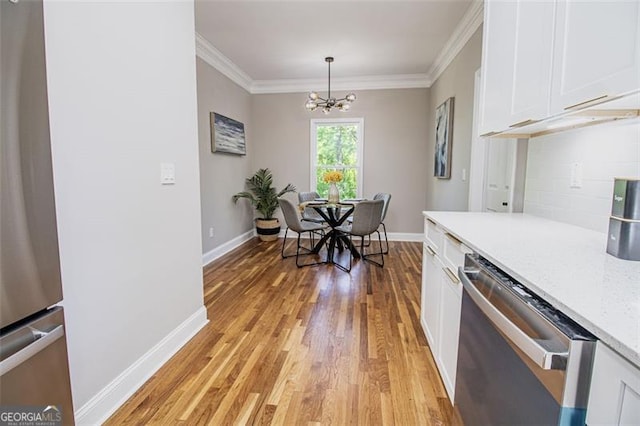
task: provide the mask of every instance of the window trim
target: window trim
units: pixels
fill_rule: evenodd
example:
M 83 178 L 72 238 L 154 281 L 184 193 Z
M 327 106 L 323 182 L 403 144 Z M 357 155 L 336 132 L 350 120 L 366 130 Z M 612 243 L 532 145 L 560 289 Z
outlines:
M 352 124 L 356 124 L 357 146 L 357 154 L 358 160 L 356 169 L 357 177 L 357 198 L 363 198 L 363 188 L 364 138 L 364 118 L 330 118 L 326 119 L 310 119 L 310 191 L 317 189 L 317 182 L 315 170 L 317 166 L 317 129 L 319 126 Z

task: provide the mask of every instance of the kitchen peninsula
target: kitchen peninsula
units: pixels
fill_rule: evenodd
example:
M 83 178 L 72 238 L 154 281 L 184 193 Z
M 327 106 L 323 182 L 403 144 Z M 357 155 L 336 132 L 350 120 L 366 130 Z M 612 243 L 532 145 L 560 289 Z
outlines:
M 462 285 L 450 271 L 463 265 L 462 254 L 472 251 L 482 256 L 594 335 L 599 341 L 593 366 L 586 423 L 634 423 L 638 418 L 640 400 L 637 396 L 640 388 L 640 262 L 622 260 L 606 253 L 607 234 L 526 214 L 451 212 L 425 211 L 425 234 L 424 238 L 421 319 L 428 341 L 435 333 L 444 336 L 459 333 Z M 455 404 L 453 389 L 456 381 L 455 364 L 442 362 L 442 353 L 458 353 L 457 338 L 439 339 L 440 345 L 434 345 L 431 338 L 430 345 L 451 400 Z M 433 264 L 441 264 L 450 281 L 433 279 Z M 440 296 L 435 304 L 428 294 L 457 294 L 456 298 Z M 437 321 L 432 320 L 434 309 L 441 319 Z M 432 290 L 439 282 L 444 283 L 440 290 Z M 452 288 L 455 293 L 447 292 L 447 288 Z M 443 321 L 443 313 L 450 316 Z
M 579 227 L 525 214 L 446 212 L 424 212 L 424 216 L 431 219 L 470 248 L 504 270 L 547 301 L 639 367 L 640 362 L 640 262 L 620 260 L 606 253 L 606 235 Z

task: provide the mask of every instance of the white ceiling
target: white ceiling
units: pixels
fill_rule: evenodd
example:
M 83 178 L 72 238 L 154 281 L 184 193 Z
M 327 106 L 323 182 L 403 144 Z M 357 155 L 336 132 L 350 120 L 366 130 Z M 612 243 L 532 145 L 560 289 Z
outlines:
M 331 67 L 332 79 L 355 80 L 359 77 L 392 78 L 431 74 L 442 53 L 461 30 L 466 13 L 471 10 L 472 0 L 372 1 L 317 1 L 303 0 L 293 1 L 195 0 L 196 31 L 250 81 L 275 83 L 296 80 L 326 79 L 327 71 L 326 56 L 335 56 L 335 61 Z

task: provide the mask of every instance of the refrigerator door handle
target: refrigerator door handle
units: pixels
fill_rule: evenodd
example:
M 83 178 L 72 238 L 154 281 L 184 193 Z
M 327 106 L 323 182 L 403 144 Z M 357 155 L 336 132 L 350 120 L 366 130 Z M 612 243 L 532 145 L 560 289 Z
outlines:
M 39 330 L 32 329 L 32 332 L 38 333 L 36 335 L 42 336 L 26 347 L 10 356 L 0 362 L 0 377 L 4 375 L 16 367 L 27 361 L 29 359 L 49 346 L 57 340 L 64 336 L 64 325 L 59 325 L 49 332 L 43 332 Z

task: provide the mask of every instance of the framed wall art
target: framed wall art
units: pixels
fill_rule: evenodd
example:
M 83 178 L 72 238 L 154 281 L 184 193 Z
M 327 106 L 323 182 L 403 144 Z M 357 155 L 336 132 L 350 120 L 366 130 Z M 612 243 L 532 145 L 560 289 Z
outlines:
M 450 179 L 451 175 L 451 163 L 452 141 L 453 126 L 454 98 L 450 97 L 436 109 L 435 118 L 435 128 L 436 132 L 435 139 L 434 176 L 440 179 Z
M 211 144 L 212 152 L 217 153 L 219 152 L 240 155 L 246 155 L 245 132 L 243 123 L 211 111 L 210 115 L 211 133 L 212 139 Z

